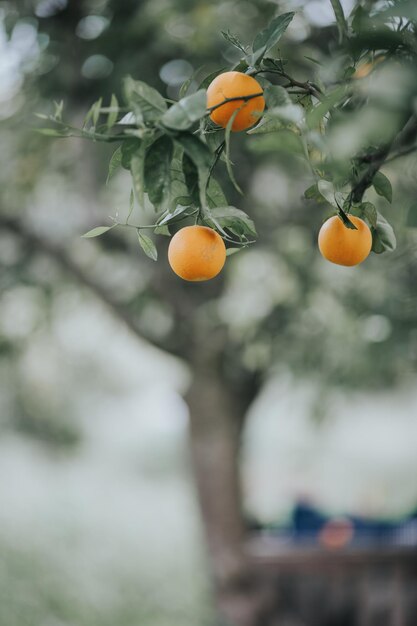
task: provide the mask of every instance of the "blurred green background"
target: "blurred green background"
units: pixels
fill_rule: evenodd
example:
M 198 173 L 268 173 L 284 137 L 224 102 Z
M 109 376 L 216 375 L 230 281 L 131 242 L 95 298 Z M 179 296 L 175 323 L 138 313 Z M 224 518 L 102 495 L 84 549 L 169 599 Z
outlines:
M 388 519 L 398 518 L 417 506 L 417 432 L 417 255 L 415 230 L 403 226 L 417 193 L 416 156 L 412 155 L 384 167 L 394 186 L 393 206 L 375 194 L 374 202 L 396 227 L 399 248 L 395 253 L 371 257 L 360 268 L 348 269 L 327 264 L 318 253 L 315 239 L 326 212 L 302 199 L 310 174 L 286 136 L 235 137 L 233 153 L 236 175 L 246 194 L 242 199 L 224 182 L 233 203 L 255 218 L 260 236 L 258 245 L 229 259 L 223 276 L 210 285 L 183 285 L 170 272 L 165 259 L 166 241 L 160 242 L 160 261 L 155 265 L 141 253 L 134 235 L 123 233 L 88 242 L 79 236 L 111 215 L 127 213 L 130 190 L 129 172 L 122 171 L 105 187 L 110 147 L 74 139 L 54 140 L 35 134 L 35 112 L 50 112 L 52 99 L 65 101 L 65 117 L 79 124 L 94 99 L 120 93 L 121 79 L 128 74 L 149 83 L 174 99 L 181 84 L 197 70 L 204 75 L 239 60 L 219 32 L 230 29 L 247 42 L 278 11 L 297 10 L 281 49 L 297 76 L 305 81 L 315 66 L 304 57 L 318 57 L 330 73 L 332 55 L 327 41 L 336 33 L 328 0 L 275 2 L 163 0 L 0 1 L 0 105 L 2 164 L 0 171 L 0 623 L 8 626 L 205 625 L 213 622 L 204 543 L 187 444 L 188 407 L 183 399 L 193 375 L 192 359 L 186 358 L 195 333 L 208 345 L 221 334 L 224 383 L 234 386 L 249 412 L 243 439 L 242 470 L 246 516 L 266 526 L 286 521 L 296 498 L 306 497 L 328 512 L 362 514 Z M 356 118 L 339 127 L 334 142 L 342 155 L 358 142 L 370 120 Z M 144 336 L 143 341 L 122 322 L 132 319 Z M 386 130 L 384 117 L 373 132 Z

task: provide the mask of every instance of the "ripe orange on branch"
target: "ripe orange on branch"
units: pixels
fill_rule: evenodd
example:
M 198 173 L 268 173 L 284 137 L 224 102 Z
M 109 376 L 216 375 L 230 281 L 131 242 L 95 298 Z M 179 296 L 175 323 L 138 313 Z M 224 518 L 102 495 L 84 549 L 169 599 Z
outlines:
M 355 225 L 356 230 L 350 229 L 346 227 L 338 216 L 334 216 L 328 219 L 321 228 L 319 233 L 318 240 L 319 250 L 324 258 L 333 263 L 345 266 L 353 266 L 359 264 L 367 258 L 371 250 L 372 244 L 372 235 L 368 226 L 363 220 L 358 217 L 349 215 L 349 219 Z
M 252 77 L 246 74 L 235 71 L 230 71 L 218 75 L 210 84 L 207 90 L 207 105 L 208 109 L 212 109 L 210 117 L 213 122 L 221 127 L 225 128 L 233 114 L 237 111 L 232 126 L 232 131 L 241 131 L 249 128 L 257 122 L 265 107 L 265 102 L 261 85 Z M 230 98 L 238 98 L 238 99 L 226 102 L 222 106 L 221 103 Z M 261 94 L 257 96 L 254 94 Z
M 168 261 L 173 271 L 180 277 L 188 281 L 204 281 L 215 277 L 223 268 L 226 258 L 226 248 L 223 240 L 217 232 L 210 228 L 203 226 L 196 225 L 185 227 L 178 231 L 171 239 L 168 250 Z

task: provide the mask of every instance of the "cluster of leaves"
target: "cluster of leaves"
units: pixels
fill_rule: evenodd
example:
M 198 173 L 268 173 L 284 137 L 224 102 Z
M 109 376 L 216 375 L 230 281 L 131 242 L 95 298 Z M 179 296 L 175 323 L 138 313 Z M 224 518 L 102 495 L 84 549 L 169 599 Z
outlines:
M 86 233 L 84 237 L 96 237 L 119 225 L 136 228 L 141 247 L 150 258 L 157 260 L 157 251 L 152 239 L 143 231 L 152 229 L 156 234 L 169 235 L 178 222 L 204 224 L 217 230 L 227 243 L 229 254 L 256 241 L 255 223 L 242 211 L 230 206 L 220 185 L 213 174 L 218 162 L 223 158 L 232 183 L 240 190 L 234 177 L 230 157 L 232 117 L 225 129 L 216 127 L 210 120 L 206 100 L 206 88 L 223 69 L 204 78 L 194 93 L 188 93 L 196 78 L 186 80 L 181 89 L 179 102 L 170 101 L 144 82 L 127 77 L 123 85 L 123 106 L 112 96 L 109 106 L 104 106 L 101 98 L 92 106 L 81 129 L 75 128 L 62 121 L 62 103 L 56 105 L 55 114 L 46 118 L 53 123 L 51 127 L 40 129 L 45 134 L 64 137 L 72 135 L 102 141 L 120 143 L 110 161 L 108 179 L 121 167 L 129 169 L 132 179 L 132 190 L 127 218 L 123 224 L 115 220 L 111 226 L 101 226 Z M 360 5 L 347 21 L 339 4 L 333 1 L 341 42 L 350 40 L 342 79 L 335 85 L 325 85 L 320 80 L 300 82 L 286 71 L 287 63 L 284 59 L 270 57 L 266 54 L 276 46 L 293 18 L 294 13 L 286 13 L 274 18 L 268 26 L 256 36 L 251 46 L 244 45 L 237 36 L 228 31 L 223 33 L 224 38 L 242 53 L 242 58 L 232 69 L 257 77 L 264 90 L 266 112 L 249 135 L 289 131 L 295 135 L 315 181 L 305 192 L 306 197 L 326 206 L 341 217 L 346 227 L 355 228 L 348 214 L 359 216 L 367 221 L 373 233 L 373 251 L 377 253 L 395 249 L 395 236 L 392 228 L 371 202 L 362 198 L 364 192 L 372 185 L 376 192 L 391 202 L 392 190 L 389 180 L 376 167 L 369 177 L 362 192 L 358 194 L 358 182 L 366 176 L 372 157 L 379 147 L 370 146 L 371 159 L 353 159 L 340 175 L 335 174 L 324 138 L 332 115 L 352 103 L 356 68 L 369 57 L 369 43 L 361 44 L 365 27 L 372 30 L 373 22 Z M 143 208 L 146 196 L 157 212 L 153 225 L 134 225 L 129 222 L 136 201 Z M 392 25 L 393 15 L 385 10 L 377 18 L 383 22 L 390 43 L 394 35 L 402 38 L 396 49 L 402 53 L 406 29 L 399 35 Z M 315 59 L 308 58 L 316 67 L 321 64 Z M 358 106 L 366 106 L 366 101 L 360 101 Z

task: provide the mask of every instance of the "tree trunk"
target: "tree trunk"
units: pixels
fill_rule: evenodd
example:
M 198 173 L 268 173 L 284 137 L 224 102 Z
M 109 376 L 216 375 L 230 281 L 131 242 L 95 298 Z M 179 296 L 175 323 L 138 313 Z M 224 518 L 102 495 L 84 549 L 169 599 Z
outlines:
M 193 381 L 187 397 L 190 411 L 190 447 L 195 479 L 199 498 L 209 557 L 214 584 L 215 598 L 221 617 L 234 626 L 267 626 L 267 615 L 270 609 L 270 595 L 252 569 L 244 552 L 245 526 L 242 511 L 241 489 L 239 471 L 239 453 L 242 418 L 239 414 L 239 400 L 222 380 L 220 369 L 220 351 L 213 347 L 213 342 L 208 350 L 207 341 L 199 345 L 198 357 L 193 359 Z

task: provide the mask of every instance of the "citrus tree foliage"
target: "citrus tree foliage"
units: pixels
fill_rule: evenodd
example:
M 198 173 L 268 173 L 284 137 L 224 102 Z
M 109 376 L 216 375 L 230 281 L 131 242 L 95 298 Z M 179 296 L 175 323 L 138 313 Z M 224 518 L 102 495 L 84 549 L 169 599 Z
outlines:
M 377 254 L 395 249 L 396 240 L 392 226 L 366 196 L 369 188 L 392 203 L 392 182 L 379 170 L 385 161 L 413 148 L 416 135 L 414 108 L 416 92 L 415 67 L 417 47 L 415 32 L 415 9 L 410 2 L 391 3 L 374 10 L 357 5 L 350 16 L 345 16 L 338 1 L 332 1 L 339 34 L 334 63 L 324 67 L 318 58 L 306 57 L 311 67 L 311 78 L 306 81 L 298 80 L 289 70 L 290 60 L 281 57 L 279 43 L 295 14 L 290 12 L 277 16 L 249 43 L 240 41 L 237 35 L 229 31 L 222 33 L 227 42 L 241 53 L 241 59 L 231 69 L 254 76 L 262 86 L 266 105 L 265 112 L 248 132 L 249 137 L 268 134 L 285 143 L 304 161 L 311 177 L 311 184 L 305 191 L 305 197 L 315 204 L 340 217 L 347 228 L 355 228 L 348 215 L 360 216 L 369 225 L 373 237 L 372 250 Z M 256 242 L 256 227 L 251 217 L 238 208 L 230 205 L 215 175 L 218 167 L 224 166 L 234 186 L 241 192 L 234 175 L 230 155 L 233 115 L 225 128 L 217 127 L 210 118 L 211 109 L 207 108 L 206 88 L 225 67 L 207 76 L 195 76 L 183 83 L 178 101 L 169 100 L 147 83 L 128 76 L 123 80 L 123 93 L 112 96 L 108 103 L 99 98 L 88 111 L 81 129 L 63 121 L 63 103 L 57 103 L 51 116 L 40 115 L 50 123 L 39 131 L 45 134 L 60 137 L 74 136 L 118 144 L 109 163 L 108 180 L 121 167 L 131 171 L 132 191 L 123 224 L 115 218 L 110 226 L 99 226 L 86 233 L 83 237 L 95 237 L 120 226 L 136 228 L 140 246 L 151 259 L 157 260 L 157 250 L 149 234 L 168 235 L 177 224 L 198 223 L 216 229 L 227 244 L 229 254 Z M 147 200 L 154 206 L 156 214 L 153 225 L 133 223 L 131 219 L 135 203 L 142 208 Z M 400 101 L 396 96 L 396 80 L 406 84 Z

